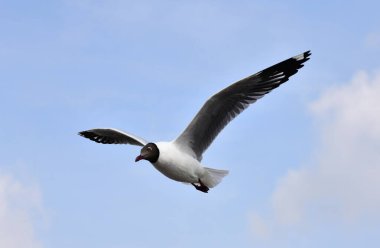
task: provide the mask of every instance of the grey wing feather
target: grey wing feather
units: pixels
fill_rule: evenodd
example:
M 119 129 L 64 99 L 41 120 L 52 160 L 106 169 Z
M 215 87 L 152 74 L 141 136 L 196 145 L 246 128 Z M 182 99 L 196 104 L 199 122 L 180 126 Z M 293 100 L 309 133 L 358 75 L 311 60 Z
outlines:
M 84 131 L 77 133 L 81 136 L 89 139 L 98 143 L 107 144 L 128 144 L 140 146 L 145 146 L 148 142 L 141 138 L 131 134 L 115 129 L 110 128 L 106 129 L 104 128 L 101 128 L 97 129 L 93 129 Z
M 204 152 L 224 127 L 233 119 L 250 105 L 262 97 L 288 80 L 290 76 L 296 74 L 299 69 L 303 67 L 303 63 L 309 60 L 310 50 L 301 54 L 288 59 L 250 76 L 239 81 L 222 90 L 210 98 L 203 106 L 188 126 L 175 141 L 179 146 L 187 151 L 200 161 Z

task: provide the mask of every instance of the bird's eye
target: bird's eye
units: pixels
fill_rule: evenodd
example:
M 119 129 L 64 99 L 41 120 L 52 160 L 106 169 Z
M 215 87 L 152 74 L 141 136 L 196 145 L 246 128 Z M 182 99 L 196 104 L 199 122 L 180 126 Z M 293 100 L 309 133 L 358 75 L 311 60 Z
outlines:
M 150 151 L 148 152 L 152 151 L 152 148 L 151 147 L 147 147 L 147 151 Z

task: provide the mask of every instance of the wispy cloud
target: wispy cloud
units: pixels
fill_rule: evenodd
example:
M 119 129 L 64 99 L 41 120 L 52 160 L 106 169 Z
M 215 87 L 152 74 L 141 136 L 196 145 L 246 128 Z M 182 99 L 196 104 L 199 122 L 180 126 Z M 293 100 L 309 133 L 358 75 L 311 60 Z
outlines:
M 273 214 L 268 223 L 261 223 L 261 217 L 251 218 L 252 226 L 302 226 L 316 222 L 329 223 L 331 222 L 345 224 L 371 220 L 380 218 L 380 155 L 380 73 L 370 73 L 362 71 L 357 73 L 349 83 L 328 89 L 318 100 L 311 105 L 311 112 L 316 119 L 316 123 L 320 133 L 321 139 L 316 147 L 310 164 L 299 169 L 289 171 L 279 182 L 270 200 L 273 208 Z M 262 236 L 262 228 L 252 228 L 256 236 Z
M 27 185 L 16 179 L 11 175 L 0 171 L 0 247 L 13 248 L 41 248 L 42 244 L 36 234 L 34 223 L 34 216 L 41 216 L 42 210 L 41 194 L 37 186 L 31 185 Z

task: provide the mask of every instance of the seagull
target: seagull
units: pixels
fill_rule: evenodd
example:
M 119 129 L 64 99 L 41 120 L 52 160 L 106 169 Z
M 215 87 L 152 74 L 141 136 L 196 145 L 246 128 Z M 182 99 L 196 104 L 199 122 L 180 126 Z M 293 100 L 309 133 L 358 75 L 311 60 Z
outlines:
M 175 139 L 169 142 L 149 142 L 135 135 L 113 128 L 98 128 L 79 132 L 79 135 L 89 139 L 98 143 L 107 144 L 126 144 L 142 146 L 140 153 L 134 161 L 147 160 L 159 171 L 170 179 L 192 185 L 201 192 L 208 193 L 209 189 L 214 187 L 220 183 L 223 178 L 228 174 L 228 170 L 223 170 L 206 167 L 201 164 L 203 154 L 217 136 L 228 123 L 249 106 L 265 95 L 285 82 L 301 68 L 311 55 L 311 51 L 307 51 L 296 56 L 290 58 L 261 71 L 236 82 L 225 88 L 208 99 L 184 131 Z

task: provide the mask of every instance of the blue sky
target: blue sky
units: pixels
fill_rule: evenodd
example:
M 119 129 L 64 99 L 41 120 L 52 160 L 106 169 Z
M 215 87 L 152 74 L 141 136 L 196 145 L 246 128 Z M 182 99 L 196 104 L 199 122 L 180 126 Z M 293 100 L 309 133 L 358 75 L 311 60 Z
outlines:
M 380 118 L 377 114 L 380 110 L 380 31 L 377 1 L 323 1 L 313 3 L 302 1 L 110 1 L 71 0 L 30 2 L 32 1 L 0 1 L 0 66 L 0 112 L 2 117 L 0 133 L 0 247 L 16 248 L 111 247 L 330 247 L 377 247 L 379 242 L 380 174 Z M 203 163 L 209 167 L 230 169 L 230 175 L 208 194 L 203 194 L 190 187 L 167 179 L 146 162 L 133 163 L 140 147 L 96 144 L 78 136 L 76 132 L 97 127 L 115 127 L 154 141 L 174 139 L 186 126 L 208 97 L 237 80 L 309 49 L 314 53 L 303 69 L 288 82 L 256 103 L 238 117 L 222 132 L 204 155 Z

